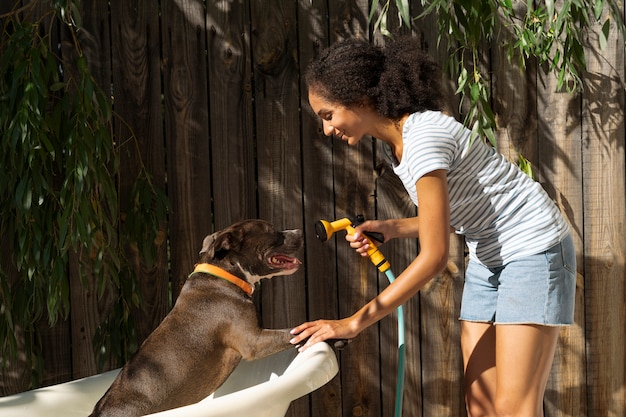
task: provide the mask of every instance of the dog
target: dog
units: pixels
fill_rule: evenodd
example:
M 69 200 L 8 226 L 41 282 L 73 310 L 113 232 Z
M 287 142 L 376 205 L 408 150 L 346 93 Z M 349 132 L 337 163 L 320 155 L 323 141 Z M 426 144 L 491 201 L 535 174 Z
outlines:
M 172 310 L 142 344 L 138 351 L 122 369 L 108 390 L 95 406 L 90 417 L 135 417 L 196 403 L 211 394 L 226 380 L 242 359 L 255 360 L 291 348 L 289 329 L 273 330 L 260 328 L 258 313 L 251 296 L 255 283 L 264 278 L 294 274 L 302 263 L 295 255 L 303 245 L 302 230 L 277 231 L 269 222 L 258 220 L 244 220 L 206 237 L 194 272 L 188 277 Z

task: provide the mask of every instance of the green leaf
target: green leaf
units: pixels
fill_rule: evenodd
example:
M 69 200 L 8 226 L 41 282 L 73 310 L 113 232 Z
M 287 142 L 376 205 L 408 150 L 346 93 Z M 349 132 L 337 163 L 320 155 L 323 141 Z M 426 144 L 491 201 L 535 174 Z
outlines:
M 546 10 L 546 12 L 548 20 L 552 20 L 552 17 L 553 19 L 555 9 L 554 4 L 554 0 L 545 0 Z
M 470 89 L 470 95 L 471 99 L 473 102 L 477 102 L 480 98 L 481 92 L 481 87 L 479 83 L 472 83 Z
M 401 25 L 403 21 L 405 25 L 410 28 L 411 24 L 411 21 L 409 9 L 409 1 L 407 0 L 396 0 L 396 6 L 397 6 L 399 18 Z
M 518 167 L 531 178 L 534 178 L 534 172 L 533 174 L 532 164 L 520 154 L 518 154 Z
M 27 178 L 22 178 L 18 185 L 16 189 L 15 197 L 16 203 L 20 208 L 24 210 L 28 210 L 31 208 L 32 200 L 32 191 L 30 188 L 30 184 Z
M 50 86 L 50 91 L 56 92 L 61 90 L 65 88 L 67 85 L 66 83 L 62 82 L 56 82 Z
M 377 9 L 379 4 L 379 0 L 373 0 L 372 4 L 370 8 L 370 12 L 368 18 L 368 22 L 372 23 L 371 22 L 375 13 Z
M 493 147 L 496 148 L 497 146 L 496 138 L 493 129 L 490 128 L 485 130 L 485 134 L 486 134 L 488 140 Z
M 462 67 L 457 80 L 457 86 L 456 94 L 458 94 L 463 91 L 465 90 L 467 84 L 468 78 L 468 73 L 467 69 L 464 67 Z
M 603 10 L 604 10 L 605 2 L 604 0 L 594 0 L 594 16 L 596 20 L 600 20 Z
M 606 51 L 608 38 L 609 37 L 610 27 L 610 21 L 607 19 L 603 25 L 601 30 L 599 34 L 599 44 L 600 48 L 602 51 Z

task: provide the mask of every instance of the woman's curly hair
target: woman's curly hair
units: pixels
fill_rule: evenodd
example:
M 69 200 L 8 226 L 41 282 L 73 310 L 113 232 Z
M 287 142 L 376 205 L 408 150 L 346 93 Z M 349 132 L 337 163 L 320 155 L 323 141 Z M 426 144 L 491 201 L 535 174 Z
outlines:
M 416 39 L 408 36 L 390 42 L 384 47 L 375 46 L 364 40 L 350 39 L 339 42 L 322 51 L 319 57 L 310 64 L 305 73 L 305 82 L 309 90 L 330 101 L 349 107 L 362 104 L 371 105 L 378 114 L 396 120 L 407 114 L 428 110 L 441 110 L 441 68 L 425 53 L 420 48 Z

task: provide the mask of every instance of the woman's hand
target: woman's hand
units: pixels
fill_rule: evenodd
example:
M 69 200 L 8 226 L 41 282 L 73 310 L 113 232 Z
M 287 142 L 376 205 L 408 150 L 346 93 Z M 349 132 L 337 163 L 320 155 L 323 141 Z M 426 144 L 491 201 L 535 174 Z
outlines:
M 370 241 L 376 245 L 379 245 L 390 240 L 394 235 L 394 231 L 390 220 L 368 220 L 357 226 L 354 234 L 347 234 L 345 238 L 350 244 L 350 246 L 363 256 L 367 256 L 367 252 L 370 247 Z M 373 232 L 381 234 L 384 236 L 384 242 L 380 242 L 370 237 L 365 235 L 365 232 Z
M 352 318 L 348 317 L 340 320 L 318 320 L 311 322 L 307 322 L 300 325 L 291 330 L 291 334 L 296 336 L 289 341 L 294 345 L 298 346 L 301 342 L 306 341 L 306 343 L 298 348 L 298 352 L 302 352 L 316 343 L 332 339 L 342 339 L 349 340 L 357 336 L 359 332 L 354 327 Z

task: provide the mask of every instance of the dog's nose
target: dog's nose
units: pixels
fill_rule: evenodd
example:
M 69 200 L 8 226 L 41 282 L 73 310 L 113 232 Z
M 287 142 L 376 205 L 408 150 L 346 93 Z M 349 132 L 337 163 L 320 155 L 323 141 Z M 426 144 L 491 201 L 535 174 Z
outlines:
M 300 229 L 290 229 L 283 232 L 286 234 L 290 234 L 294 236 L 294 237 L 301 238 L 303 235 L 303 231 Z
M 291 230 L 286 230 L 282 232 L 286 244 L 298 249 L 304 244 L 303 233 L 302 229 L 289 229 Z

